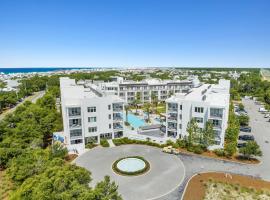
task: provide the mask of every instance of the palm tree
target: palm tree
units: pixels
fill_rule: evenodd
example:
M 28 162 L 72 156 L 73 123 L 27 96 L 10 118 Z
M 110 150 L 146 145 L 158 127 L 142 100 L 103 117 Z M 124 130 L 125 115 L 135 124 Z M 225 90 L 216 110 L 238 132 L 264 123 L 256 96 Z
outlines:
M 153 93 L 151 93 L 151 101 L 155 107 L 155 113 L 157 111 L 157 107 L 158 101 L 157 96 Z
M 144 106 L 147 113 L 147 122 L 151 121 L 150 120 L 150 110 L 151 104 L 150 103 L 146 103 Z
M 124 106 L 126 115 L 126 121 L 128 124 L 128 117 L 129 105 L 128 104 Z

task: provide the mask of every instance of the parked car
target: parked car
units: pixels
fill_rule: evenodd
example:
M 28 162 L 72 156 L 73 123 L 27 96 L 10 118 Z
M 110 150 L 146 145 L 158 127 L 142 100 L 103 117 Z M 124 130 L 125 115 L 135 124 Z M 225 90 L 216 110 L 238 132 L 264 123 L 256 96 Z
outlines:
M 243 127 L 244 126 L 240 127 L 240 131 L 245 132 L 251 132 L 251 127 L 247 126 Z
M 264 107 L 260 107 L 259 110 L 259 112 L 266 112 L 267 111 Z
M 242 141 L 239 141 L 237 145 L 238 149 L 239 148 L 245 147 L 247 143 Z
M 264 116 L 264 118 L 269 118 L 270 116 L 269 112 L 268 114 L 267 112 Z
M 252 135 L 240 135 L 239 138 L 239 140 L 250 141 L 254 141 L 254 136 Z

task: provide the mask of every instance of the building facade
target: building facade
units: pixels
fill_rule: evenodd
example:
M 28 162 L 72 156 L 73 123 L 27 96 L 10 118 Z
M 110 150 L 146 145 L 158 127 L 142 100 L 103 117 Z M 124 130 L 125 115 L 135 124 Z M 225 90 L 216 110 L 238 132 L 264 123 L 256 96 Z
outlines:
M 95 85 L 91 84 L 90 83 L 90 87 L 95 87 L 104 92 L 113 94 L 117 95 L 127 103 L 131 103 L 139 97 L 142 103 L 151 102 L 154 96 L 158 101 L 164 101 L 175 93 L 186 92 L 195 86 L 200 84 L 199 80 L 196 77 L 192 80 L 168 80 L 148 79 L 140 81 L 127 81 L 120 77 L 116 77 L 111 81 L 113 82 L 99 83 Z
M 86 88 L 82 85 L 77 85 L 74 79 L 70 79 L 66 77 L 60 78 L 61 102 L 64 130 L 65 142 L 69 149 L 75 149 L 79 151 L 84 150 L 85 144 L 91 141 L 98 142 L 103 138 L 106 139 L 110 139 L 122 137 L 124 134 L 123 130 L 124 126 L 123 121 L 123 107 L 124 101 L 117 96 L 113 95 L 98 94 L 93 91 L 89 88 Z
M 230 95 L 229 91 L 230 87 L 230 81 L 224 80 L 220 80 L 218 84 L 204 84 L 198 87 L 193 88 L 187 93 L 179 93 L 171 97 L 166 100 L 166 111 L 167 115 L 166 120 L 166 132 L 167 136 L 173 139 L 182 138 L 188 136 L 187 129 L 188 124 L 193 117 L 196 121 L 199 128 L 204 129 L 207 121 L 210 121 L 213 125 L 214 130 L 215 134 L 215 145 L 211 146 L 212 149 L 224 147 L 224 143 L 225 131 L 226 131 L 229 112 L 229 103 Z

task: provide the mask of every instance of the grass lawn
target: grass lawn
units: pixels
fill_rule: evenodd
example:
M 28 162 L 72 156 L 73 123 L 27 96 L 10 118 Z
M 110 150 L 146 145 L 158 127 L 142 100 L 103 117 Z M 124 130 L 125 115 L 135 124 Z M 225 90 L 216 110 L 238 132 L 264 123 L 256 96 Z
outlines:
M 193 177 L 189 182 L 187 186 L 186 190 L 184 194 L 183 200 L 215 200 L 219 199 L 224 200 L 230 200 L 234 199 L 245 200 L 270 200 L 270 182 L 265 181 L 246 176 L 232 174 L 218 173 L 213 172 L 211 173 L 205 173 L 199 174 Z
M 5 172 L 0 170 L 0 199 L 3 200 L 7 200 L 12 189 L 12 185 L 8 177 Z

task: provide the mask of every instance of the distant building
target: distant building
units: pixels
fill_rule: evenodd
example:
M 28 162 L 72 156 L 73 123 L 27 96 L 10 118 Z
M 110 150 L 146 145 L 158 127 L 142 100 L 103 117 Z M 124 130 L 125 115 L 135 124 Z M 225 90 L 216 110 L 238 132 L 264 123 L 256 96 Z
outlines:
M 94 84 L 88 84 L 88 86 L 93 88 L 98 91 L 102 93 L 109 93 L 117 95 L 127 103 L 132 103 L 136 98 L 138 93 L 142 103 L 151 102 L 151 97 L 156 96 L 159 101 L 164 101 L 172 95 L 176 93 L 185 92 L 189 91 L 192 88 L 201 85 L 197 77 L 193 77 L 193 80 L 165 80 L 151 79 L 147 79 L 140 81 L 129 81 L 125 80 L 121 77 L 113 77 L 111 82 L 106 82 Z
M 224 143 L 225 131 L 227 127 L 228 116 L 229 112 L 229 103 L 230 95 L 229 91 L 230 87 L 230 81 L 226 80 L 219 80 L 219 84 L 204 84 L 198 87 L 192 89 L 187 93 L 180 93 L 173 96 L 167 99 L 166 102 L 167 106 L 166 111 L 167 115 L 166 124 L 167 122 L 166 131 L 167 136 L 173 139 L 182 138 L 188 136 L 187 129 L 188 124 L 192 118 L 195 118 L 199 127 L 199 128 L 203 129 L 207 121 L 210 121 L 213 125 L 216 137 L 215 138 L 215 144 L 211 147 L 212 149 L 224 147 Z
M 85 144 L 91 141 L 98 142 L 103 138 L 109 139 L 123 137 L 123 105 L 124 101 L 115 95 L 100 94 L 90 88 L 86 88 L 82 85 L 77 85 L 74 79 L 70 79 L 66 77 L 60 78 L 61 101 L 62 111 L 64 130 L 65 144 L 67 144 L 69 150 L 74 150 L 81 152 L 85 149 Z

